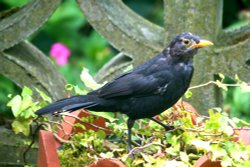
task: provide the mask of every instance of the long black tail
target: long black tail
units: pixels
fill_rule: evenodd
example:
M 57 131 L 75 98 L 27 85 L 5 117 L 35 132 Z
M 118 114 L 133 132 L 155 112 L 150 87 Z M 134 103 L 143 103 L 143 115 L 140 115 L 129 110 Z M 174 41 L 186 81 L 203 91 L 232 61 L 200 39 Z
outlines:
M 98 101 L 96 96 L 92 95 L 81 95 L 77 96 L 73 96 L 69 98 L 62 99 L 51 104 L 50 104 L 47 106 L 36 111 L 37 116 L 38 115 L 42 115 L 50 113 L 53 113 L 57 111 L 59 112 L 74 111 L 83 108 L 87 109 L 88 108 L 93 107 L 98 105 Z

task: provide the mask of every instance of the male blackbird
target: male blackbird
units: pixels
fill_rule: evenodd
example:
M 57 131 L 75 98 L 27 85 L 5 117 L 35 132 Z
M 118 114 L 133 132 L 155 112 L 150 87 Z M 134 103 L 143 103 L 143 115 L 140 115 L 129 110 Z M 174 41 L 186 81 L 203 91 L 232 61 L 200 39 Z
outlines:
M 158 55 L 130 71 L 125 73 L 106 84 L 102 87 L 85 95 L 74 96 L 57 101 L 37 111 L 36 114 L 40 115 L 57 112 L 69 112 L 84 108 L 95 111 L 120 112 L 127 115 L 129 118 L 127 122 L 128 130 L 128 138 L 129 150 L 131 150 L 131 129 L 135 120 L 143 118 L 149 118 L 163 126 L 168 130 L 173 127 L 165 125 L 152 117 L 162 112 L 175 104 L 188 88 L 191 80 L 194 68 L 193 65 L 193 57 L 197 52 L 199 48 L 211 45 L 213 45 L 213 43 L 207 40 L 202 40 L 199 36 L 188 33 L 181 33 L 180 35 L 176 36 L 164 50 Z

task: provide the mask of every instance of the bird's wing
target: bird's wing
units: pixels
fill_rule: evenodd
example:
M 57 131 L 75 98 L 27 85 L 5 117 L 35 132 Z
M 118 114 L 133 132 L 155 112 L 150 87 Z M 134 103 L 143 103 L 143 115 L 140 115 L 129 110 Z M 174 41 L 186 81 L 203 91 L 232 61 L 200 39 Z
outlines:
M 145 96 L 149 94 L 154 94 L 162 85 L 164 86 L 167 84 L 166 79 L 167 78 L 171 78 L 167 76 L 164 76 L 165 78 L 161 78 L 163 77 L 159 75 L 152 75 L 154 74 L 147 75 L 140 73 L 135 73 L 131 72 L 123 75 L 108 83 L 101 88 L 91 93 L 97 94 L 99 97 L 106 98 L 122 97 L 127 96 L 135 96 L 133 97 L 141 96 Z

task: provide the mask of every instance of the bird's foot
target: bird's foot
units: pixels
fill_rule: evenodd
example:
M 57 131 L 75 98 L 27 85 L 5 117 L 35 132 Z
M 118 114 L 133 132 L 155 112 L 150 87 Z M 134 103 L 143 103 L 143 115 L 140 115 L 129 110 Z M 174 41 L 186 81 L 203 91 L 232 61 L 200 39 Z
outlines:
M 135 156 L 135 154 L 133 150 L 131 145 L 128 145 L 128 154 L 131 159 L 134 160 Z
M 173 126 L 167 125 L 163 125 L 163 127 L 164 127 L 166 131 L 170 131 L 175 129 L 175 127 Z
M 166 131 L 174 130 L 176 128 L 173 126 L 167 125 L 154 118 L 150 118 L 151 120 L 157 123 L 163 127 L 164 127 Z

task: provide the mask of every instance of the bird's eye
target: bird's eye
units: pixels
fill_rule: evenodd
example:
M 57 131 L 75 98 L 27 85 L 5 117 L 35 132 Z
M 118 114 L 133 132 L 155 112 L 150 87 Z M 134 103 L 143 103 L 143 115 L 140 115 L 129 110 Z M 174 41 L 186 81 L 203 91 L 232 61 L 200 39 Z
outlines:
M 183 39 L 183 43 L 186 45 L 189 45 L 190 44 L 190 40 L 188 39 Z

